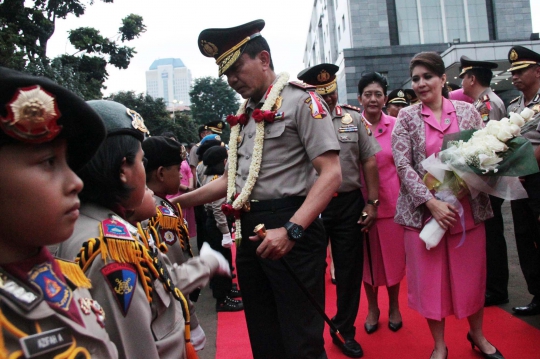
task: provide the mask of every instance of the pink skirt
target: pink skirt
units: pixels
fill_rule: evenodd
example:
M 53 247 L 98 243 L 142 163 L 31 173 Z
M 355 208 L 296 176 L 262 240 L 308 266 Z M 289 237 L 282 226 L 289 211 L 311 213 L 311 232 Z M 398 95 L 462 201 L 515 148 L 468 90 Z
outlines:
M 397 284 L 402 280 L 405 275 L 405 259 L 404 236 L 404 227 L 394 222 L 393 218 L 383 218 L 377 220 L 375 224 L 369 231 L 369 244 L 371 256 L 371 263 L 373 271 L 373 283 L 371 279 L 371 270 L 369 261 L 366 241 L 364 241 L 364 260 L 363 281 L 373 286 L 392 286 Z
M 456 248 L 461 239 L 461 233 L 451 234 L 447 232 L 437 247 L 427 250 L 424 243 L 419 237 L 420 231 L 410 228 L 405 228 L 405 244 L 409 307 L 429 319 L 439 320 L 453 314 L 459 319 L 467 317 L 475 313 L 483 307 L 486 284 L 486 256 L 485 227 L 483 223 L 466 231 L 466 238 L 462 247 Z

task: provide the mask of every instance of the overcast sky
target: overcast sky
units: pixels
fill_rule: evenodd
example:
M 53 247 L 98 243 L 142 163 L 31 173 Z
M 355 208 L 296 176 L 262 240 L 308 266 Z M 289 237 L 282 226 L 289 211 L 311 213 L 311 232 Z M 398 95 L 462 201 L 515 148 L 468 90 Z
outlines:
M 108 68 L 109 78 L 105 84 L 108 87 L 104 94 L 120 91 L 133 90 L 137 92 L 146 92 L 145 73 L 156 58 L 180 58 L 191 71 L 193 78 L 208 76 L 217 76 L 217 66 L 212 58 L 203 57 L 198 48 L 197 41 L 199 33 L 204 29 L 236 26 L 257 19 L 264 19 L 267 23 L 261 34 L 268 40 L 277 72 L 288 71 L 293 79 L 297 73 L 303 69 L 303 56 L 312 8 L 314 0 L 274 0 L 270 1 L 250 0 L 116 0 L 111 5 L 97 0 L 92 6 L 88 6 L 85 14 L 78 18 L 71 15 L 65 20 L 57 20 L 55 33 L 48 44 L 47 56 L 53 57 L 63 53 L 74 54 L 74 49 L 70 47 L 67 38 L 67 31 L 78 27 L 94 27 L 100 31 L 102 36 L 110 37 L 115 35 L 121 25 L 121 19 L 132 13 L 142 16 L 147 30 L 141 37 L 125 44 L 136 48 L 137 53 L 127 70 L 118 70 L 112 66 Z M 533 14 L 540 14 L 540 0 L 530 0 Z M 533 21 L 533 32 L 540 32 L 540 18 L 536 17 Z

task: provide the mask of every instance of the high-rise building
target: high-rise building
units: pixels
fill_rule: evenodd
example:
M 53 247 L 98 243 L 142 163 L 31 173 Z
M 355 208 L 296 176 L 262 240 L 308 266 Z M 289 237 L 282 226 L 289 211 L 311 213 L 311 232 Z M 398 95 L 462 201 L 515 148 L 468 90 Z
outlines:
M 192 82 L 191 72 L 184 64 L 180 58 L 167 58 L 165 59 L 159 59 L 154 61 L 146 73 L 146 82 L 147 94 L 155 98 L 163 98 L 168 107 L 176 107 L 180 105 L 185 106 L 191 106 L 189 94 Z
M 512 89 L 511 81 L 505 81 L 508 76 L 502 73 L 508 69 L 507 53 L 512 45 L 519 44 L 537 50 L 540 46 L 540 41 L 533 41 L 530 0 L 383 0 L 379 1 L 363 0 L 314 0 L 311 20 L 304 53 L 304 65 L 308 67 L 323 62 L 333 63 L 341 67 L 337 75 L 339 100 L 357 105 L 357 83 L 365 72 L 376 71 L 386 76 L 389 82 L 390 89 L 406 86 L 409 78 L 409 61 L 417 53 L 423 51 L 436 51 L 440 53 L 451 72 L 446 74 L 449 80 L 459 83 L 457 62 L 462 54 L 480 60 L 494 61 L 501 63 L 492 84 L 495 90 Z

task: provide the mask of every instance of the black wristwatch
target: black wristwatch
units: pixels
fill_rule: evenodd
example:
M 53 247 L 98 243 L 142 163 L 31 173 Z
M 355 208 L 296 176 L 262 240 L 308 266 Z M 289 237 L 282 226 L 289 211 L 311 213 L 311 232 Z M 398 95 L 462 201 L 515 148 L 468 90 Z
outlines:
M 367 204 L 372 205 L 376 207 L 378 207 L 380 204 L 379 200 L 377 199 L 373 200 L 369 200 L 368 199 Z
M 302 226 L 294 223 L 292 222 L 287 222 L 284 226 L 284 227 L 287 231 L 288 236 L 289 240 L 294 241 L 301 240 L 304 234 L 304 230 Z

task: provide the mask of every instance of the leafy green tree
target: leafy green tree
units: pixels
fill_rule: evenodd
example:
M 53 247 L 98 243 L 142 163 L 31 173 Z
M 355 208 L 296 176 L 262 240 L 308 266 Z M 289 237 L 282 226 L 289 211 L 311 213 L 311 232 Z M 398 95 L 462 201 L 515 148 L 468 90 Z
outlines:
M 55 24 L 58 19 L 65 19 L 70 13 L 78 17 L 84 14 L 86 4 L 93 5 L 93 0 L 84 1 L 80 0 L 0 0 L 0 65 L 49 77 L 67 87 L 86 99 L 102 98 L 101 90 L 105 88 L 103 84 L 108 76 L 105 65 L 110 64 L 121 69 L 126 69 L 136 52 L 133 48 L 121 44 L 139 37 L 146 29 L 141 16 L 132 14 L 124 18 L 117 34 L 112 38 L 103 37 L 97 29 L 86 27 L 69 31 L 69 41 L 77 49 L 77 53 L 70 55 L 66 54 L 50 60 L 46 55 L 47 45 L 55 30 Z M 101 0 L 111 4 L 114 0 Z
M 192 115 L 195 121 L 199 124 L 204 124 L 211 121 L 220 120 L 225 120 L 226 116 L 237 111 L 238 107 L 238 102 L 235 91 L 221 78 L 208 77 L 196 78 L 190 94 Z
M 137 94 L 133 91 L 121 91 L 106 98 L 123 104 L 127 107 L 137 112 L 142 116 L 151 135 L 161 135 L 164 131 L 169 131 L 174 133 L 180 142 L 198 142 L 197 126 L 191 118 L 186 114 L 178 111 L 174 114 L 175 118 L 173 123 L 171 115 L 167 110 L 165 102 L 162 98 L 154 99 L 149 95 L 141 93 Z

